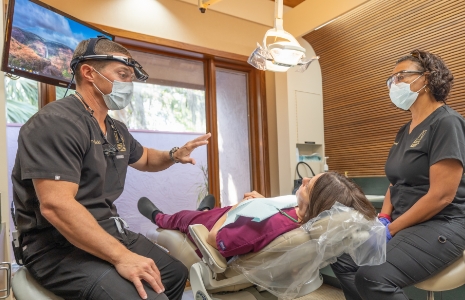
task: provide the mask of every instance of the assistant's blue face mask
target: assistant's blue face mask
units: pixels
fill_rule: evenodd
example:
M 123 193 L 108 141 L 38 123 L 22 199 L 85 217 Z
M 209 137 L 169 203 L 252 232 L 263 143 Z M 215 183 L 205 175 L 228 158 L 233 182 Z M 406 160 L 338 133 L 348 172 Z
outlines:
M 419 93 L 426 85 L 425 85 L 416 92 L 411 91 L 410 86 L 412 84 L 417 80 L 423 75 L 418 76 L 413 82 L 409 84 L 402 82 L 396 84 L 392 84 L 390 88 L 389 93 L 390 98 L 394 105 L 403 110 L 407 110 L 411 107 L 418 97 Z

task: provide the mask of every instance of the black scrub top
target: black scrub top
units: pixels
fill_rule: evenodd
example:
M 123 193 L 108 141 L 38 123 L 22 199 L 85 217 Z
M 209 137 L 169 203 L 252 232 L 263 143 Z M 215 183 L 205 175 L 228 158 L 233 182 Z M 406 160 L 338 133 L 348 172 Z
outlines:
M 118 216 L 114 202 L 123 191 L 128 165 L 137 162 L 143 154 L 143 148 L 132 136 L 124 124 L 115 119 L 115 124 L 124 143 L 118 145 L 118 152 L 112 156 L 105 156 L 103 152 L 103 138 L 97 122 L 75 96 L 69 96 L 45 106 L 26 123 L 21 128 L 18 139 L 18 149 L 12 174 L 13 190 L 13 198 L 16 210 L 15 217 L 19 231 L 26 232 L 52 226 L 40 213 L 39 202 L 31 179 L 50 179 L 60 181 L 66 181 L 78 184 L 79 188 L 75 198 L 80 203 L 99 221 Z M 107 139 L 112 145 L 116 145 L 116 138 L 108 116 L 105 121 L 107 126 Z
M 390 150 L 385 167 L 385 172 L 391 184 L 390 190 L 391 202 L 394 208 L 392 214 L 394 220 L 404 213 L 428 192 L 430 184 L 429 170 L 432 165 L 444 159 L 457 159 L 464 167 L 465 157 L 465 119 L 446 104 L 438 108 L 409 133 L 411 121 L 401 127 Z M 465 177 L 462 176 L 456 195 L 453 201 L 434 217 L 465 218 Z

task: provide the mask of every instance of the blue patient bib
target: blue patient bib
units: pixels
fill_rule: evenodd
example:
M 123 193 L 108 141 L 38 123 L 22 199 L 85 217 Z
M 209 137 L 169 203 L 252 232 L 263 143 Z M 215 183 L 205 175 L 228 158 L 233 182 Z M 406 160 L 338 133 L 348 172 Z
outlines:
M 295 195 L 286 195 L 288 196 L 283 196 L 271 198 L 257 198 L 243 201 L 234 209 L 228 211 L 226 220 L 225 221 L 221 228 L 227 225 L 235 222 L 240 216 L 253 218 L 251 221 L 260 222 L 266 219 L 279 212 L 278 209 L 283 209 L 297 206 L 297 199 Z

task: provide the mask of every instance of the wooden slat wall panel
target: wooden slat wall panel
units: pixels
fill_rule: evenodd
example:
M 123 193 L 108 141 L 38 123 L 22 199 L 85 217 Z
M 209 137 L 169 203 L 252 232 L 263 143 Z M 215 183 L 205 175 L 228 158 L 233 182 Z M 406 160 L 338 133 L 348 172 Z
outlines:
M 441 56 L 455 76 L 455 84 L 447 102 L 452 107 L 465 116 L 465 0 L 454 1 L 418 0 L 400 1 L 372 0 L 339 18 L 321 29 L 311 32 L 304 36 L 320 57 L 323 81 L 324 122 L 326 156 L 330 157 L 328 161 L 329 168 L 343 173 L 348 170 L 349 176 L 384 176 L 384 164 L 398 129 L 410 119 L 410 113 L 397 109 L 390 101 L 385 81 L 391 73 L 397 59 L 417 48 L 427 50 Z

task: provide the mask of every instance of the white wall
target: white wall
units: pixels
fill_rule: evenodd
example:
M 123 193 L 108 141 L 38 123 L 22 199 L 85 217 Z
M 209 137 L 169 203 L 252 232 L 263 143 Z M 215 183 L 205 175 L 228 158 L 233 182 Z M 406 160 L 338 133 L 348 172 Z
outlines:
M 256 48 L 256 43 L 262 40 L 265 33 L 270 27 L 210 10 L 206 14 L 201 14 L 196 6 L 185 2 L 172 0 L 84 0 L 74 1 L 52 0 L 42 0 L 44 2 L 77 18 L 85 21 L 144 34 L 204 47 L 248 56 Z
M 257 23 L 272 27 L 274 26 L 274 19 L 275 3 L 269 0 L 226 0 L 215 3 L 208 8 L 207 13 L 210 11 L 215 11 L 230 15 L 242 19 L 251 21 Z M 198 6 L 198 0 L 178 0 L 181 1 L 186 2 L 196 6 Z M 284 5 L 284 12 L 288 12 L 291 8 Z M 256 14 L 258 10 L 261 14 Z
M 322 82 L 321 69 L 318 61 L 312 63 L 308 69 L 302 73 L 296 72 L 291 69 L 285 73 L 275 73 L 276 104 L 277 118 L 277 145 L 279 161 L 279 190 L 280 194 L 291 193 L 295 176 L 297 134 L 296 125 L 296 91 L 304 92 L 319 95 L 319 101 L 323 102 L 322 91 Z M 316 54 L 308 42 L 300 38 L 298 40 L 302 47 L 306 48 L 306 56 L 311 57 Z M 323 135 L 323 126 L 312 126 L 311 130 L 319 131 L 319 134 Z

